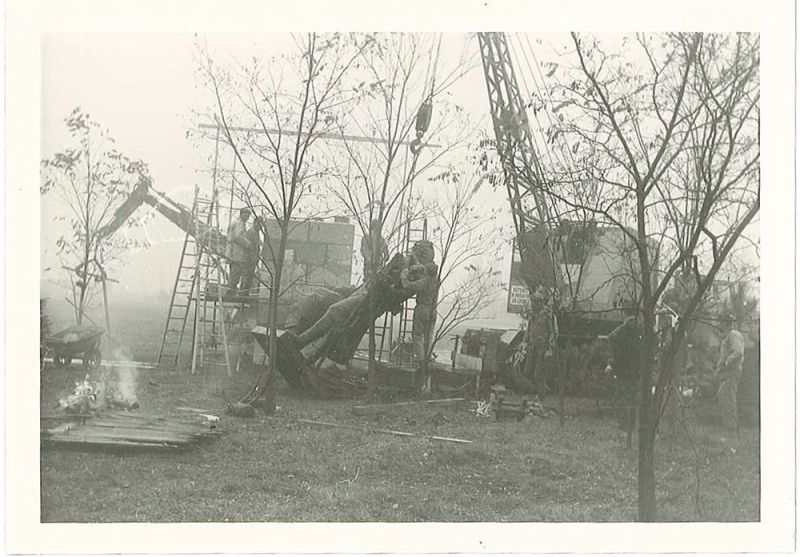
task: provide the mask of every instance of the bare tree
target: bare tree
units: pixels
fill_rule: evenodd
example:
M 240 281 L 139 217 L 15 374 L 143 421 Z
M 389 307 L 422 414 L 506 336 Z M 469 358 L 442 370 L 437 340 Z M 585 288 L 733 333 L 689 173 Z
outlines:
M 131 160 L 118 150 L 112 137 L 81 108 L 77 107 L 65 119 L 67 130 L 72 140 L 71 146 L 42 161 L 41 165 L 42 181 L 40 190 L 43 195 L 58 196 L 62 210 L 56 211 L 52 218 L 55 225 L 63 223 L 69 228 L 56 241 L 57 253 L 70 284 L 71 297 L 66 299 L 73 307 L 77 324 L 82 324 L 95 293 L 95 285 L 102 283 L 107 279 L 108 272 L 123 251 L 140 243 L 132 237 L 121 235 L 106 237 L 99 232 L 113 219 L 115 209 L 131 192 L 140 180 L 147 177 L 147 168 L 141 161 Z M 132 225 L 139 221 L 131 220 Z
M 464 143 L 470 131 L 461 107 L 448 102 L 440 102 L 442 94 L 472 66 L 464 50 L 453 68 L 439 66 L 441 35 L 437 38 L 431 34 L 387 34 L 373 37 L 372 44 L 360 52 L 360 63 L 355 74 L 361 82 L 354 88 L 360 95 L 359 102 L 351 107 L 349 118 L 339 120 L 341 141 L 330 144 L 332 166 L 338 168 L 328 190 L 356 221 L 363 235 L 384 235 L 393 249 L 401 249 L 406 230 L 414 222 L 424 218 L 416 209 L 418 204 L 412 188 L 417 178 L 440 165 L 455 148 Z M 376 385 L 375 366 L 375 324 L 371 323 L 369 331 L 369 390 L 373 393 Z M 374 269 L 381 265 L 381 255 L 371 250 L 366 255 L 366 267 Z M 425 145 L 427 141 L 436 142 L 435 146 Z
M 494 263 L 487 263 L 484 259 L 487 254 L 497 253 L 502 244 L 501 235 L 495 233 L 501 211 L 494 209 L 487 210 L 480 202 L 478 195 L 485 183 L 485 175 L 466 177 L 453 166 L 430 179 L 431 183 L 437 184 L 437 200 L 429 212 L 432 241 L 439 256 L 438 282 L 440 287 L 436 312 L 436 326 L 425 352 L 430 356 L 438 343 L 444 340 L 455 328 L 476 317 L 496 300 L 501 287 L 502 270 Z
M 550 75 L 556 83 L 543 105 L 559 115 L 549 136 L 561 136 L 575 156 L 572 163 L 589 178 L 601 203 L 593 207 L 552 187 L 546 192 L 560 204 L 588 210 L 597 221 L 616 227 L 635 250 L 629 275 L 638 288 L 634 305 L 640 316 L 642 339 L 640 355 L 638 462 L 638 519 L 648 522 L 656 518 L 655 479 L 655 443 L 661 415 L 670 396 L 676 360 L 693 317 L 718 272 L 758 213 L 760 196 L 759 159 L 759 37 L 746 34 L 712 35 L 691 34 L 641 35 L 602 40 L 573 34 L 569 63 L 551 67 Z M 677 326 L 667 338 L 658 335 L 656 319 L 659 301 L 678 271 L 689 268 L 694 282 L 691 297 L 682 309 Z
M 370 36 L 360 42 L 351 36 L 340 34 L 325 35 L 309 34 L 293 37 L 296 50 L 294 54 L 266 61 L 255 59 L 248 63 L 218 68 L 206 49 L 203 53 L 202 70 L 214 95 L 215 117 L 223 132 L 224 139 L 233 150 L 238 164 L 247 177 L 246 189 L 264 211 L 278 226 L 278 238 L 270 238 L 266 227 L 262 227 L 272 265 L 268 324 L 269 336 L 269 365 L 245 400 L 252 403 L 264 396 L 268 409 L 274 409 L 273 377 L 277 353 L 277 314 L 287 243 L 294 219 L 312 207 L 319 191 L 325 170 L 315 156 L 316 144 L 320 136 L 337 130 L 337 121 L 358 94 L 344 87 L 347 72 L 355 67 L 362 51 L 372 41 Z M 260 129 L 258 133 L 250 131 L 253 124 Z

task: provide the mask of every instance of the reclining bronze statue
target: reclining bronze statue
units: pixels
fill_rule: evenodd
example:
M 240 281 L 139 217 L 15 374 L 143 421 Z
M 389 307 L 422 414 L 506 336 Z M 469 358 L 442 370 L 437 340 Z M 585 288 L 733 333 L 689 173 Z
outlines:
M 333 291 L 302 308 L 296 324 L 278 335 L 277 369 L 291 387 L 302 389 L 307 389 L 320 396 L 355 395 L 366 389 L 366 383 L 354 374 L 348 372 L 346 367 L 352 359 L 362 338 L 368 331 L 370 324 L 386 312 L 400 313 L 404 302 L 414 294 L 402 287 L 401 274 L 408 263 L 407 258 L 397 253 L 391 260 L 374 274 L 370 281 L 351 291 L 345 290 Z M 266 335 L 256 335 L 257 339 L 266 350 Z M 321 315 L 314 322 L 307 317 Z

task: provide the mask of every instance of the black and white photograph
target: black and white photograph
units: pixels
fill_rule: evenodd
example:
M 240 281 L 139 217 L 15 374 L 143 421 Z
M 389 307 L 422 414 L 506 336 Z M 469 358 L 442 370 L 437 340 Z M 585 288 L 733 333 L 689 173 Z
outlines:
M 777 52 L 761 20 L 724 29 L 694 25 L 572 25 L 479 24 L 459 30 L 427 21 L 419 5 L 420 28 L 299 23 L 261 31 L 244 13 L 224 16 L 243 28 L 183 25 L 145 29 L 133 13 L 113 3 L 108 20 L 62 27 L 42 25 L 33 38 L 40 90 L 35 99 L 37 138 L 26 157 L 38 166 L 25 182 L 27 205 L 7 204 L 7 212 L 38 214 L 26 227 L 40 240 L 7 252 L 26 252 L 27 292 L 38 291 L 38 375 L 32 367 L 33 329 L 22 375 L 35 397 L 24 410 L 37 497 L 24 499 L 39 527 L 213 525 L 326 524 L 335 538 L 361 525 L 451 525 L 471 540 L 483 527 L 537 524 L 614 527 L 637 522 L 684 528 L 698 536 L 763 525 L 777 514 L 767 500 L 780 492 L 794 505 L 794 365 L 791 338 L 793 238 L 787 236 L 780 266 L 765 266 L 781 245 L 772 228 L 792 233 L 793 222 L 761 209 L 761 176 L 771 208 L 793 202 L 789 166 L 777 181 L 769 167 L 784 151 L 767 152 L 792 124 L 787 113 L 776 132 L 776 87 L 792 89 L 792 51 Z M 776 300 L 788 326 L 769 348 L 772 366 L 761 365 L 762 329 L 772 334 Z M 288 550 L 261 538 L 260 545 L 214 546 L 218 552 Z M 541 545 L 519 534 L 515 551 L 556 550 L 567 545 Z M 765 448 L 780 444 L 787 460 L 766 459 Z M 779 297 L 768 281 L 782 271 L 785 296 Z M 678 546 L 687 551 L 718 547 L 692 543 L 688 534 Z M 393 553 L 403 546 L 339 545 Z M 478 541 L 471 551 L 512 551 Z M 762 76 L 762 46 L 770 65 L 772 82 Z M 179 541 L 161 551 L 199 551 Z M 32 301 L 24 306 L 26 328 L 33 328 Z M 8 245 L 22 240 L 9 218 Z M 775 487 L 774 467 L 793 482 Z M 775 66 L 787 69 L 783 84 L 773 78 Z

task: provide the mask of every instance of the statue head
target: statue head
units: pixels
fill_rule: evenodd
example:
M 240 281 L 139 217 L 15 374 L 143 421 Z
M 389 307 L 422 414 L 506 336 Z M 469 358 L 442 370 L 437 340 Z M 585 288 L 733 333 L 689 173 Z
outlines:
M 434 262 L 435 253 L 433 244 L 427 240 L 418 240 L 412 248 L 412 254 L 419 264 L 430 264 Z

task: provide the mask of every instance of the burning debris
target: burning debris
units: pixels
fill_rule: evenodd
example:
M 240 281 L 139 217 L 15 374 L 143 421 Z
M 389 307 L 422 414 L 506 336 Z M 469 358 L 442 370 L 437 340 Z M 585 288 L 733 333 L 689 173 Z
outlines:
M 101 389 L 100 385 L 91 383 L 87 374 L 83 382 L 79 382 L 75 384 L 75 392 L 59 400 L 57 406 L 69 413 L 78 414 L 88 414 L 97 410 L 98 393 Z
M 98 381 L 92 381 L 90 375 L 86 375 L 83 381 L 76 383 L 74 392 L 59 400 L 57 406 L 66 412 L 72 414 L 94 414 L 107 409 L 114 409 L 131 411 L 139 408 L 139 403 L 136 396 L 136 381 L 137 371 L 135 367 L 123 365 L 115 368 L 116 378 L 108 378 L 108 371 L 103 371 Z
M 124 361 L 109 368 L 104 368 L 93 377 L 87 374 L 83 380 L 76 383 L 74 391 L 58 401 L 57 406 L 65 412 L 56 416 L 42 417 L 46 421 L 67 422 L 42 429 L 42 442 L 47 445 L 91 447 L 101 447 L 105 449 L 188 449 L 208 437 L 219 433 L 220 417 L 193 409 L 191 415 L 159 416 L 129 412 L 138 408 L 137 391 L 138 369 L 134 364 Z

